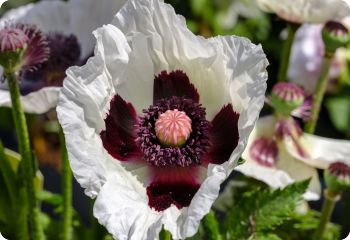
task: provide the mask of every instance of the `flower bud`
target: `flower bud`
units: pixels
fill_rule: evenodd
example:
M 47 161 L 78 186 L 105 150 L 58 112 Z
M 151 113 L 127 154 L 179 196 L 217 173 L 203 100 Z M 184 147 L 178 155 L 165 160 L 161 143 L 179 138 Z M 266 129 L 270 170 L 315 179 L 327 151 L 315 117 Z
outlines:
M 348 30 L 345 26 L 338 22 L 332 21 L 326 23 L 322 30 L 322 37 L 325 45 L 326 51 L 326 53 L 331 53 L 331 54 L 335 53 L 336 50 L 341 47 L 345 47 L 349 44 L 350 40 L 350 38 Z
M 176 109 L 172 110 L 168 110 L 164 113 L 161 114 L 155 124 L 155 129 L 156 135 L 159 141 L 165 146 L 179 147 L 184 145 L 186 141 L 189 137 L 192 131 L 191 123 L 192 124 L 191 119 L 187 116 L 185 112 L 180 111 Z
M 344 163 L 339 161 L 331 164 L 324 174 L 326 183 L 327 186 L 330 191 L 335 193 L 339 193 L 343 191 L 347 188 L 350 187 L 350 166 Z
M 271 139 L 262 137 L 257 139 L 252 143 L 252 144 L 249 150 L 249 151 L 251 158 L 261 165 L 267 167 L 273 167 L 276 165 L 278 153 L 278 149 L 277 142 L 273 139 Z
M 302 105 L 304 101 L 304 90 L 295 84 L 291 83 L 277 83 L 273 88 L 271 96 L 271 101 L 273 106 L 277 112 L 283 115 L 290 115 L 292 111 L 296 109 Z
M 27 47 L 27 44 L 29 40 L 27 36 L 22 30 L 14 28 L 5 28 L 1 30 L 0 31 L 0 65 L 4 67 L 6 69 L 12 69 L 19 65 L 23 56 L 24 52 Z

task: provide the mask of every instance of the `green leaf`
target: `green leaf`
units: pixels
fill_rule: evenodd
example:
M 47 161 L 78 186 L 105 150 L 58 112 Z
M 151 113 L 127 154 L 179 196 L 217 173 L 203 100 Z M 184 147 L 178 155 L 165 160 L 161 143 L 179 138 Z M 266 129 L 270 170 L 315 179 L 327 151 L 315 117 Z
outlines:
M 37 199 L 43 202 L 50 204 L 54 206 L 58 206 L 62 205 L 63 201 L 63 199 L 61 195 L 52 193 L 48 191 L 42 190 L 44 191 L 37 192 Z
M 212 211 L 211 211 L 204 217 L 203 222 L 203 226 L 205 230 L 207 237 L 208 240 L 221 240 L 222 238 L 222 237 L 219 230 L 219 224 L 214 212 Z
M 308 210 L 307 213 L 303 214 L 298 213 L 294 213 L 288 221 L 286 221 L 275 230 L 276 234 L 285 240 L 292 240 L 309 239 L 317 228 L 319 223 L 320 213 L 313 210 Z M 337 224 L 329 223 L 323 240 L 329 240 L 340 239 L 340 228 Z
M 252 238 L 250 239 L 255 240 L 282 240 L 279 236 L 274 234 L 269 233 L 267 234 L 258 234 Z
M 327 108 L 329 112 L 329 115 L 333 124 L 336 128 L 337 130 L 341 131 L 350 135 L 350 95 L 346 95 L 334 97 L 327 99 L 326 103 L 325 103 Z
M 281 190 L 277 190 L 273 191 L 265 186 L 256 186 L 248 189 L 244 192 L 235 196 L 232 207 L 228 211 L 227 217 L 224 225 L 224 229 L 228 234 L 230 238 L 239 240 L 248 239 L 253 236 L 257 236 L 260 234 L 265 234 L 274 229 L 290 218 L 308 186 L 309 180 L 292 184 Z
M 17 189 L 16 182 L 16 175 L 13 167 L 11 163 L 12 159 L 10 155 L 6 152 L 3 146 L 1 140 L 0 142 L 0 171 L 3 177 L 5 184 L 7 190 L 11 201 L 12 202 L 15 200 L 16 196 L 16 187 Z
M 266 192 L 262 193 L 260 201 L 262 201 L 258 205 L 258 210 L 255 216 L 255 224 L 257 232 L 273 229 L 277 226 L 281 224 L 293 214 L 295 208 L 302 198 L 302 194 L 306 191 L 310 181 L 299 182 L 288 186 L 282 190 L 277 190 L 271 193 Z

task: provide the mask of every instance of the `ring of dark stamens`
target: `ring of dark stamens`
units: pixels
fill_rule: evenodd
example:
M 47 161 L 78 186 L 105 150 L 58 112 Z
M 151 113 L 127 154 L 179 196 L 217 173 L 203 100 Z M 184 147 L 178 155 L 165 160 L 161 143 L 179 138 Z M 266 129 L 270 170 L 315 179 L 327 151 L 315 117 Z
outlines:
M 199 104 L 190 99 L 186 99 L 182 97 L 173 97 L 169 99 L 161 99 L 147 109 L 143 111 L 144 115 L 140 119 L 138 129 L 138 135 L 137 142 L 144 155 L 144 159 L 151 164 L 158 167 L 175 166 L 187 167 L 201 164 L 202 156 L 207 152 L 210 145 L 209 135 L 210 123 L 205 118 L 206 114 L 205 109 Z M 186 113 L 186 114 L 192 121 L 192 132 L 189 138 L 182 147 L 170 147 L 162 146 L 156 136 L 155 129 L 155 122 L 161 114 L 168 110 L 172 110 L 177 109 Z

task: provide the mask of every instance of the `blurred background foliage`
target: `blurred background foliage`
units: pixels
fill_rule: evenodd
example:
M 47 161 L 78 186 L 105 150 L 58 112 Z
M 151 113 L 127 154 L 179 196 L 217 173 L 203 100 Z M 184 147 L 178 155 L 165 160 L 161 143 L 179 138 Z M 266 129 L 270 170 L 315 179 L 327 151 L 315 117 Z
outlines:
M 252 42 L 262 45 L 270 64 L 268 68 L 269 75 L 268 88 L 272 87 L 276 81 L 282 45 L 282 34 L 287 24 L 274 15 L 266 14 L 258 9 L 255 0 L 165 0 L 174 7 L 177 12 L 185 17 L 189 28 L 196 34 L 206 37 L 221 35 L 237 35 L 249 38 Z M 44 176 L 44 189 L 51 192 L 43 192 L 41 196 L 44 203 L 43 207 L 47 213 L 57 219 L 57 214 L 60 210 L 60 198 L 54 194 L 60 192 L 60 184 L 59 175 L 61 154 L 59 149 L 58 128 L 54 110 L 44 115 L 26 115 L 29 123 L 33 146 L 40 162 L 40 168 Z M 339 139 L 350 139 L 350 82 L 349 78 L 350 68 L 350 56 L 346 56 L 347 62 L 335 88 L 327 94 L 317 128 L 316 134 Z M 74 205 L 76 209 L 74 226 L 81 239 L 97 239 L 96 236 L 105 236 L 109 238 L 105 231 L 93 218 L 91 212 L 86 211 L 92 203 L 82 192 L 81 188 L 75 182 L 74 189 Z M 17 146 L 12 118 L 10 109 L 1 107 L 0 112 L 0 137 L 4 142 L 4 146 L 17 151 Z M 350 191 L 344 194 L 343 199 L 337 206 L 333 219 L 337 223 L 342 227 L 343 236 L 350 231 Z M 10 0 L 1 7 L 0 16 L 9 9 L 35 1 L 27 0 Z M 287 222 L 285 227 L 298 225 L 302 227 L 315 226 L 312 220 L 315 213 L 311 212 L 309 217 L 299 222 Z M 47 229 L 53 237 L 57 232 L 54 221 L 46 223 Z M 314 209 L 319 209 L 321 201 L 310 203 Z M 241 194 L 237 197 L 244 197 L 243 193 L 251 192 L 251 189 L 240 189 Z M 233 173 L 232 178 L 239 179 L 243 176 Z M 194 239 L 199 239 L 204 234 L 200 231 Z M 43 222 L 47 221 L 47 217 L 43 216 Z M 263 113 L 269 110 L 264 110 Z

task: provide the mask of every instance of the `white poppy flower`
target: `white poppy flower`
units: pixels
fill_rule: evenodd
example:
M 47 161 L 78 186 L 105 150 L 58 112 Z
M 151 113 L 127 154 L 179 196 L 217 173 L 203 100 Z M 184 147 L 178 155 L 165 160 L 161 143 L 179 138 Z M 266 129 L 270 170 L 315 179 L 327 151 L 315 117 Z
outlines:
M 325 47 L 321 35 L 322 25 L 305 24 L 298 29 L 295 37 L 292 48 L 288 73 L 288 77 L 290 81 L 298 84 L 304 88 L 310 94 L 314 92 L 321 71 L 323 58 L 325 51 Z M 329 76 L 330 79 L 334 79 L 338 78 L 345 64 L 345 58 L 342 49 L 338 49 L 336 53 L 330 69 Z
M 338 20 L 350 15 L 350 4 L 349 0 L 286 0 L 258 0 L 259 7 L 263 10 L 267 12 L 275 13 L 280 17 L 288 21 L 298 23 L 324 23 L 330 20 Z
M 68 67 L 85 63 L 87 58 L 91 56 L 93 52 L 94 40 L 92 31 L 98 27 L 111 21 L 116 13 L 127 0 L 104 0 L 100 1 L 90 0 L 71 0 L 67 2 L 59 1 L 44 1 L 33 4 L 29 4 L 7 12 L 4 17 L 0 20 L 0 26 L 4 27 L 9 21 L 24 24 L 34 25 L 47 36 L 48 43 L 51 53 L 47 62 L 33 72 L 26 72 L 21 74 L 21 82 L 22 104 L 25 112 L 34 113 L 43 113 L 57 105 L 59 92 L 65 75 L 65 71 Z M 6 82 L 0 82 L 0 106 L 11 106 L 11 101 Z
M 157 0 L 130 0 L 120 11 L 112 23 L 94 31 L 97 41 L 94 55 L 83 67 L 73 67 L 68 70 L 57 109 L 59 120 L 64 130 L 73 173 L 89 197 L 97 197 L 94 208 L 94 215 L 116 239 L 157 239 L 162 223 L 172 234 L 174 239 L 182 239 L 195 234 L 200 221 L 209 211 L 212 204 L 218 195 L 220 185 L 231 172 L 244 149 L 250 133 L 263 105 L 267 77 L 266 68 L 268 63 L 261 47 L 254 45 L 247 39 L 229 36 L 206 39 L 194 35 L 187 29 L 184 17 L 175 14 L 174 9 L 169 5 Z
M 274 188 L 284 187 L 293 182 L 312 178 L 309 188 L 304 197 L 308 200 L 316 200 L 320 197 L 321 188 L 318 175 L 316 168 L 326 169 L 332 163 L 341 160 L 346 162 L 350 160 L 345 158 L 350 154 L 350 141 L 325 138 L 314 135 L 304 133 L 297 139 L 298 143 L 291 137 L 284 137 L 282 142 L 275 139 L 276 124 L 277 120 L 272 116 L 268 116 L 259 119 L 248 141 L 247 147 L 242 156 L 246 161 L 243 165 L 239 166 L 235 169 L 248 176 L 250 176 L 262 181 Z

